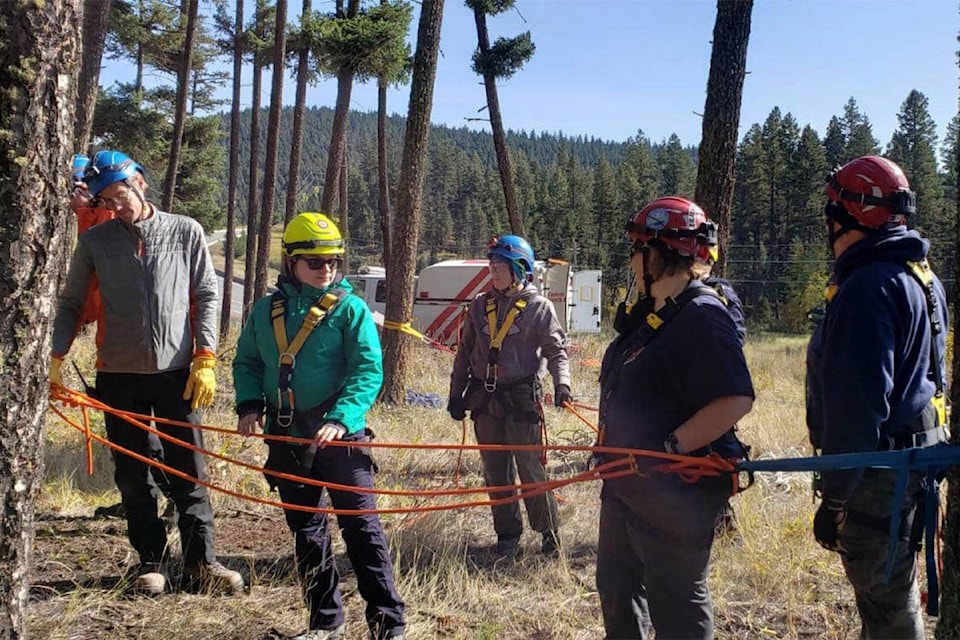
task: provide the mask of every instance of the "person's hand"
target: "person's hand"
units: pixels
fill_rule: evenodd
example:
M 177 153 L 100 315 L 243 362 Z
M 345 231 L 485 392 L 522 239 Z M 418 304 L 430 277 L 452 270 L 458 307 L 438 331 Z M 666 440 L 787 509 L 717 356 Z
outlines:
M 347 432 L 346 428 L 337 423 L 328 422 L 323 424 L 317 433 L 314 440 L 319 448 L 325 447 L 327 442 L 334 440 L 340 440 Z
M 825 549 L 843 554 L 845 550 L 839 540 L 839 536 L 846 518 L 846 512 L 844 503 L 838 500 L 825 498 L 821 503 L 814 517 L 813 530 L 815 539 Z
M 199 407 L 209 406 L 213 402 L 216 386 L 216 380 L 214 368 L 216 363 L 215 355 L 207 351 L 201 351 L 194 356 L 186 386 L 182 396 L 184 400 L 191 399 L 191 409 L 195 410 Z
M 63 360 L 62 358 L 52 355 L 49 372 L 49 382 L 51 386 L 55 385 L 64 386 L 63 383 L 61 371 Z
M 554 397 L 554 406 L 560 408 L 564 407 L 565 403 L 573 403 L 574 399 L 569 386 L 565 384 L 559 384 L 555 386 Z
M 248 413 L 239 417 L 238 419 L 237 428 L 238 433 L 244 436 L 249 436 L 255 434 L 258 427 L 261 431 L 263 427 L 262 415 L 259 413 Z
M 453 420 L 460 421 L 466 419 L 466 412 L 465 401 L 463 397 L 450 397 L 446 409 Z

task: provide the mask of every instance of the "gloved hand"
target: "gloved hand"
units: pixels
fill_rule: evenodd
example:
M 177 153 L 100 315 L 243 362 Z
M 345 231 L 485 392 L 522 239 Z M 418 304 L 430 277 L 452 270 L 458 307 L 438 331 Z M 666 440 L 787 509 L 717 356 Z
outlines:
M 199 407 L 209 406 L 213 400 L 216 387 L 216 381 L 214 368 L 216 363 L 216 356 L 210 351 L 200 351 L 194 356 L 186 386 L 182 396 L 184 400 L 191 399 L 191 407 L 194 411 Z
M 839 540 L 839 534 L 847 517 L 844 502 L 838 500 L 825 498 L 821 503 L 814 517 L 813 529 L 815 538 L 823 548 L 842 554 L 846 551 Z
M 466 419 L 466 412 L 465 401 L 463 397 L 450 397 L 446 409 L 453 420 L 460 421 Z
M 50 385 L 58 385 L 63 386 L 62 376 L 61 371 L 63 360 L 62 358 L 56 356 L 52 356 L 51 359 L 49 374 L 49 381 Z
M 554 397 L 554 403 L 556 407 L 561 408 L 563 407 L 565 402 L 573 404 L 574 398 L 568 385 L 564 384 L 560 384 L 555 386 Z

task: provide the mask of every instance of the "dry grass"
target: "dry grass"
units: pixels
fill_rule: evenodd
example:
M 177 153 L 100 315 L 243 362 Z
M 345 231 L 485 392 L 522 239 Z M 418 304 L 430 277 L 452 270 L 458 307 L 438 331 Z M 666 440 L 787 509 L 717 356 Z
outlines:
M 231 566 L 242 567 L 252 575 L 253 589 L 247 597 L 222 598 L 174 593 L 156 599 L 126 598 L 116 580 L 133 560 L 121 521 L 90 521 L 93 508 L 116 500 L 108 454 L 97 448 L 96 475 L 84 475 L 83 437 L 51 419 L 47 431 L 47 478 L 39 510 L 42 515 L 34 571 L 34 598 L 27 611 L 30 636 L 52 639 L 107 638 L 280 639 L 304 629 L 305 615 L 292 569 L 290 537 L 278 511 L 217 494 L 219 552 Z M 551 562 L 538 555 L 539 536 L 527 531 L 523 540 L 526 554 L 514 565 L 491 564 L 488 548 L 495 540 L 487 508 L 425 514 L 387 515 L 382 519 L 395 554 L 399 590 L 408 603 L 410 639 L 584 639 L 604 636 L 594 581 L 599 485 L 592 483 L 564 488 L 560 493 L 565 559 Z M 812 506 L 807 474 L 762 474 L 754 487 L 735 499 L 741 532 L 716 542 L 711 576 L 719 638 L 853 638 L 859 630 L 857 615 L 839 561 L 813 543 L 811 528 Z M 747 353 L 758 397 L 753 412 L 741 423 L 741 436 L 753 446 L 753 457 L 801 456 L 807 451 L 803 411 L 803 366 L 805 338 L 758 335 L 749 341 Z M 456 452 L 378 450 L 380 488 L 455 486 Z M 440 410 L 410 407 L 376 407 L 369 420 L 381 442 L 460 442 L 462 429 Z M 586 337 L 572 355 L 575 374 L 574 390 L 584 404 L 596 405 L 597 365 L 607 340 Z M 424 348 L 413 364 L 412 380 L 417 391 L 445 394 L 451 356 Z M 337 535 L 338 560 L 343 567 L 349 638 L 364 638 L 363 605 Z M 548 408 L 548 426 L 554 443 L 591 443 L 594 434 L 572 415 Z M 213 462 L 210 473 L 219 485 L 261 496 L 268 495 L 261 476 Z M 255 463 L 264 458 L 260 443 L 214 435 L 207 445 L 219 452 Z M 232 427 L 227 356 L 220 371 L 221 389 L 208 423 Z M 550 469 L 559 476 L 570 475 L 585 462 L 586 454 L 551 455 Z M 475 453 L 465 453 L 459 484 L 478 486 L 480 465 Z M 386 508 L 418 504 L 413 498 L 384 497 L 379 506 Z M 76 350 L 89 368 L 89 348 Z

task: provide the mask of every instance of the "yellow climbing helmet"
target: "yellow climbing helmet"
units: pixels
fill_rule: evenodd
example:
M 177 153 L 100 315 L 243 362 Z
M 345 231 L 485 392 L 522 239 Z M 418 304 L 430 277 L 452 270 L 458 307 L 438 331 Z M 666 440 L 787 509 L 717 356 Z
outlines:
M 282 242 L 284 256 L 291 257 L 299 255 L 341 255 L 345 253 L 341 233 L 335 224 L 323 213 L 307 212 L 299 214 L 290 221 L 284 231 Z

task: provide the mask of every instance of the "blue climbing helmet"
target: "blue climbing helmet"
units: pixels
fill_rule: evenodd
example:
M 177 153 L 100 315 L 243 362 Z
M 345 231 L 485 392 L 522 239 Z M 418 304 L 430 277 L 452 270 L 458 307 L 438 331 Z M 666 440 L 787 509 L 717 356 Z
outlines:
M 89 163 L 83 174 L 83 179 L 92 195 L 96 196 L 111 184 L 119 182 L 125 182 L 137 172 L 145 173 L 143 167 L 137 163 L 124 153 L 116 150 L 104 150 L 97 153 Z
M 90 162 L 90 158 L 82 154 L 75 154 L 72 160 L 71 173 L 72 179 L 76 182 L 82 182 L 84 179 L 84 172 Z
M 488 247 L 487 259 L 499 258 L 508 262 L 513 266 L 514 272 L 520 282 L 524 281 L 533 273 L 534 267 L 535 254 L 529 243 L 522 237 L 515 235 L 506 235 L 493 238 Z

